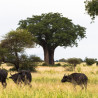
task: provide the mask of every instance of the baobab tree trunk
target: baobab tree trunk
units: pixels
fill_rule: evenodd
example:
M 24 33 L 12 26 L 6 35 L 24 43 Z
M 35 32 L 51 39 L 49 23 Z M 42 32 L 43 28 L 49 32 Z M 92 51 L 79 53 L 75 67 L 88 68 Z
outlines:
M 54 65 L 54 50 L 52 49 L 48 49 L 48 47 L 43 47 L 44 53 L 44 60 L 46 64 L 50 65 Z
M 54 65 L 54 50 L 49 50 L 49 63 L 50 65 Z
M 47 46 L 45 46 L 44 48 L 43 46 L 44 54 L 44 59 L 45 63 L 49 65 L 49 52 Z

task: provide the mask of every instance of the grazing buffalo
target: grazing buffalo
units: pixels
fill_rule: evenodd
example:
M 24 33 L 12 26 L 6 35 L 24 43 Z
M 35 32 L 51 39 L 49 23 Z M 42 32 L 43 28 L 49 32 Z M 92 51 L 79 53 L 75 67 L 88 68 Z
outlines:
M 11 73 L 11 76 L 8 78 L 11 78 L 15 83 L 19 84 L 23 82 L 24 82 L 25 85 L 28 84 L 30 85 L 30 83 L 32 80 L 31 72 L 27 70 L 22 70 L 17 73 L 12 75 Z
M 4 88 L 5 88 L 7 84 L 6 81 L 8 73 L 5 69 L 0 69 L 0 81 L 2 84 Z
M 87 89 L 87 83 L 88 79 L 86 75 L 82 73 L 73 73 L 69 75 L 64 75 L 63 80 L 62 78 L 61 82 L 71 82 L 74 86 L 75 89 L 76 85 L 78 85 L 82 87 L 83 90 L 85 86 L 85 89 Z

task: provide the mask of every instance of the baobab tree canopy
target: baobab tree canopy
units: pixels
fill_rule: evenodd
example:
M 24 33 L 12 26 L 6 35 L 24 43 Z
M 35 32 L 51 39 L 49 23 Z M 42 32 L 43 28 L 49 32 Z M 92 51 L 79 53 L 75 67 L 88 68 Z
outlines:
M 85 28 L 80 26 L 81 25 L 76 25 L 71 22 L 73 21 L 67 18 L 62 16 L 62 14 L 58 13 L 47 13 L 49 14 L 35 15 L 30 18 L 25 19 L 27 20 L 21 20 L 19 23 L 19 28 L 23 29 L 27 29 L 30 33 L 31 32 L 34 37 L 34 41 L 38 44 L 43 47 L 44 53 L 44 59 L 47 64 L 54 64 L 54 52 L 57 47 L 60 46 L 68 47 L 69 46 L 71 47 L 75 45 L 76 46 L 78 45 L 77 40 L 79 40 L 85 37 Z
M 94 20 L 96 18 L 94 17 L 98 15 L 98 0 L 86 0 L 85 3 L 85 9 L 90 16 L 91 16 L 92 20 Z

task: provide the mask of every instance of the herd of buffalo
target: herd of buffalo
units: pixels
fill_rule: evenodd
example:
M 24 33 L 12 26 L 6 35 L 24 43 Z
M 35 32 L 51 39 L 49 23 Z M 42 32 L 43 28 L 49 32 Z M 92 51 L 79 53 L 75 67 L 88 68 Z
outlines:
M 13 80 L 16 84 L 20 84 L 20 83 L 24 82 L 25 85 L 27 85 L 27 84 L 31 86 L 31 84 L 30 84 L 32 80 L 31 72 L 27 70 L 23 70 L 19 71 L 19 72 L 12 75 L 10 72 L 10 76 L 11 75 L 9 78 Z M 7 84 L 6 81 L 8 73 L 5 69 L 0 69 L 0 81 L 2 84 L 4 88 L 5 88 Z
M 82 73 L 73 73 L 69 75 L 64 75 L 62 80 L 60 81 L 63 82 L 70 82 L 74 85 L 74 89 L 76 85 L 78 85 L 82 87 L 83 90 L 84 88 L 87 89 L 87 85 L 88 79 L 86 75 Z M 22 70 L 20 71 L 19 71 L 16 73 L 12 75 L 10 72 L 10 76 L 11 75 L 9 78 L 13 80 L 16 84 L 24 83 L 26 86 L 27 84 L 31 86 L 31 84 L 30 84 L 32 80 L 32 76 L 30 71 L 26 70 Z M 5 89 L 6 85 L 7 86 L 6 80 L 7 78 L 8 72 L 4 69 L 0 69 L 0 81 Z

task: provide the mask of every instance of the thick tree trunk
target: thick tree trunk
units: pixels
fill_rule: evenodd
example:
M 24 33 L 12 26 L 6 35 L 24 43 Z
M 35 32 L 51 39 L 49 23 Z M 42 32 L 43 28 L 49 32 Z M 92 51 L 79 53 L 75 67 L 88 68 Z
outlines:
M 49 52 L 47 47 L 45 47 L 47 46 L 43 47 L 44 53 L 44 59 L 45 63 L 49 65 Z
M 49 63 L 50 65 L 54 65 L 54 50 L 49 50 Z
M 53 49 L 51 50 L 47 48 L 49 47 L 43 47 L 44 53 L 44 60 L 46 64 L 50 65 L 54 65 L 54 50 Z

